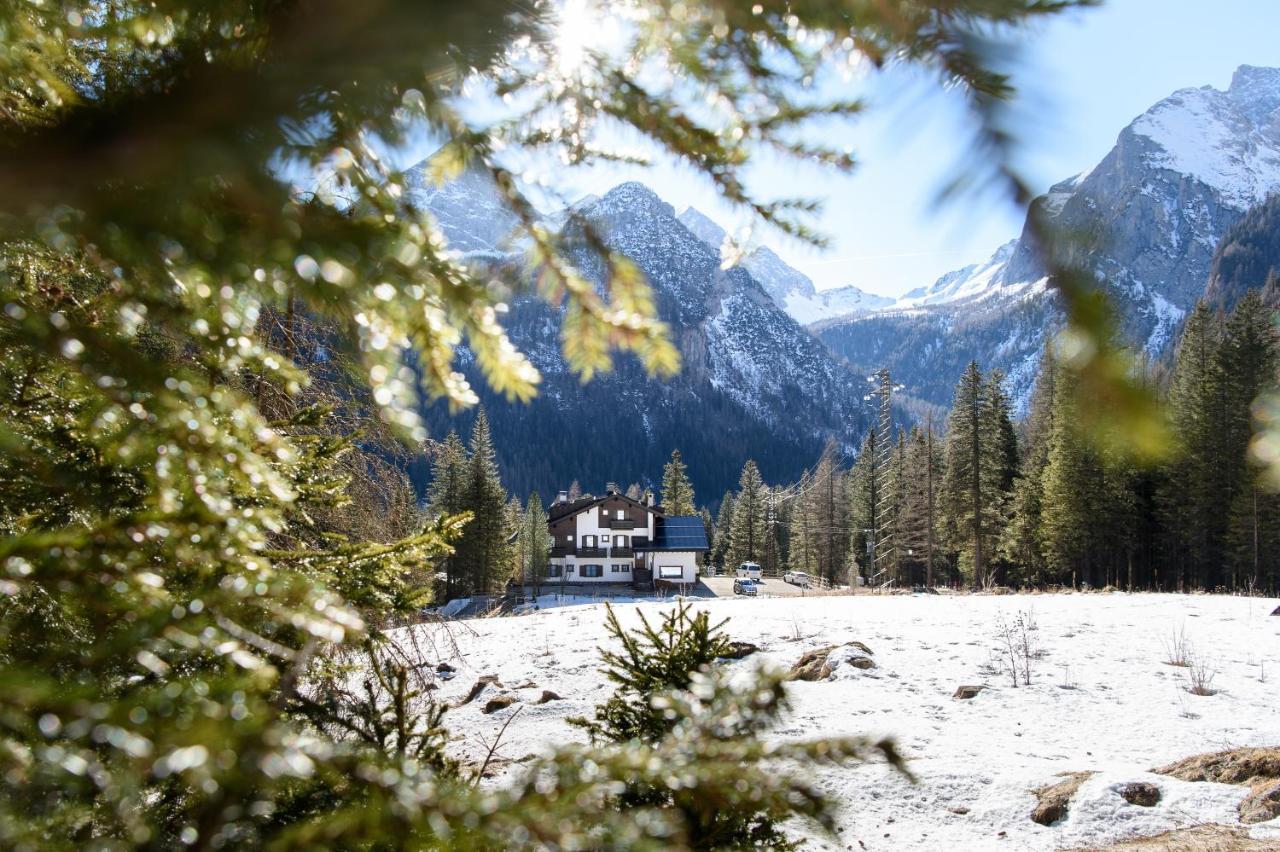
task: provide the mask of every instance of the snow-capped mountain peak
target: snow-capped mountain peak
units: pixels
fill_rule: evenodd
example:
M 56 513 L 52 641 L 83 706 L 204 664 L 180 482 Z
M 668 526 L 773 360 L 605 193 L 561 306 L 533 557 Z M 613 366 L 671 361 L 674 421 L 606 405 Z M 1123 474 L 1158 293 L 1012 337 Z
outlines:
M 1155 144 L 1146 156 L 1146 165 L 1184 174 L 1204 183 L 1222 196 L 1223 200 L 1242 210 L 1261 200 L 1280 183 L 1280 69 L 1240 66 L 1226 92 L 1207 87 L 1182 89 L 1161 101 L 1133 122 L 1128 131 Z
M 774 302 L 799 323 L 806 324 L 886 307 L 893 303 L 893 299 L 866 292 L 852 285 L 819 291 L 809 277 L 792 267 L 768 247 L 761 246 L 748 253 L 740 263 L 761 286 Z M 717 252 L 722 252 L 727 235 L 724 229 L 696 208 L 689 207 L 679 217 L 682 224 L 701 241 Z

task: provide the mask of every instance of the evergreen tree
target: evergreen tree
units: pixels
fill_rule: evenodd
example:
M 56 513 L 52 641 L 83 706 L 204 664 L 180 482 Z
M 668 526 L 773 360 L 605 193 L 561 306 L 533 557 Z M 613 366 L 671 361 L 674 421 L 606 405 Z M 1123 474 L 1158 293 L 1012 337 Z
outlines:
M 1047 570 L 1056 581 L 1073 585 L 1084 583 L 1094 587 L 1120 584 L 1128 566 L 1133 544 L 1132 487 L 1128 470 L 1114 454 L 1102 450 L 1080 430 L 1076 407 L 1081 403 L 1070 385 L 1071 377 L 1064 372 L 1055 379 L 1054 406 L 1041 505 L 1040 533 Z
M 1230 469 L 1229 486 L 1234 493 L 1228 518 L 1227 563 L 1229 575 L 1224 578 L 1229 588 L 1261 588 L 1274 560 L 1266 545 L 1277 538 L 1276 500 L 1262 489 L 1259 479 L 1262 470 L 1248 459 L 1248 449 L 1252 434 L 1252 404 L 1265 392 L 1274 391 L 1280 366 L 1274 325 L 1260 293 L 1252 288 L 1241 298 L 1226 325 L 1224 338 L 1218 353 L 1218 374 L 1222 382 L 1225 408 L 1222 427 L 1223 461 Z
M 732 492 L 726 491 L 720 503 L 715 525 L 715 539 L 711 542 L 713 563 L 720 566 L 724 566 L 731 539 L 734 500 Z
M 1187 318 L 1177 352 L 1168 399 L 1169 413 L 1179 446 L 1178 457 L 1170 467 L 1158 497 L 1168 541 L 1168 556 L 1176 572 L 1179 588 L 1212 587 L 1220 567 L 1224 506 L 1230 505 L 1232 495 L 1225 493 L 1223 464 L 1226 459 L 1223 440 L 1224 390 L 1217 364 L 1221 335 L 1220 322 L 1210 307 L 1202 301 L 1195 306 Z
M 433 452 L 432 481 L 428 497 L 428 510 L 437 517 L 453 517 L 469 511 L 468 464 L 466 449 L 456 431 L 451 430 L 444 442 L 435 445 Z M 441 560 L 446 579 L 442 599 L 447 601 L 457 596 L 462 583 L 463 559 L 457 552 L 455 544 L 455 552 Z
M 790 530 L 788 559 L 791 569 L 817 576 L 817 542 L 816 538 L 817 522 L 812 511 L 812 495 L 815 487 L 813 474 L 806 470 L 796 485 L 796 508 L 791 513 L 789 526 Z
M 694 492 L 678 449 L 672 451 L 670 460 L 664 467 L 661 496 L 661 505 L 668 516 L 687 516 L 695 514 Z
M 895 531 L 899 560 L 905 570 L 901 578 L 904 584 L 919 582 L 932 586 L 937 544 L 936 488 L 940 478 L 941 455 L 933 437 L 930 422 L 924 430 L 913 428 L 906 443 L 902 467 L 902 496 Z
M 881 496 L 882 484 L 878 480 L 874 462 L 877 450 L 876 433 L 874 429 L 867 432 L 849 476 L 846 491 L 853 534 L 851 546 L 852 556 L 858 563 L 861 577 L 869 579 L 870 543 L 870 531 L 875 530 L 878 521 L 877 506 Z
M 767 491 L 755 462 L 749 459 L 745 464 L 739 481 L 740 489 L 733 502 L 733 513 L 726 556 L 726 566 L 735 567 L 744 561 L 759 562 L 763 556 L 765 546 L 766 526 L 766 499 Z
M 813 471 L 802 478 L 797 489 L 799 496 L 791 528 L 791 567 L 824 577 L 833 582 L 842 575 L 847 565 L 849 553 L 849 504 L 844 472 L 840 469 L 837 446 L 829 440 Z
M 994 527 L 991 531 L 990 546 L 986 552 L 993 568 L 991 572 L 997 584 L 1007 585 L 1007 563 L 1001 556 L 998 543 L 1008 524 L 1011 498 L 1019 467 L 1019 453 L 1016 433 L 1011 419 L 1009 398 L 1003 387 L 1004 377 L 1001 371 L 993 369 L 984 387 L 983 428 L 984 436 L 990 440 L 989 458 L 985 463 L 990 465 L 990 497 Z
M 487 594 L 495 589 L 500 565 L 504 564 L 509 530 L 505 509 L 506 496 L 497 467 L 496 454 L 485 414 L 481 410 L 476 417 L 471 439 L 466 482 L 466 505 L 472 516 L 456 546 L 463 577 L 461 594 Z
M 528 499 L 525 512 L 525 532 L 527 560 L 526 576 L 534 588 L 535 598 L 539 588 L 546 578 L 551 544 L 548 526 L 548 518 L 539 495 L 536 491 L 531 493 Z
M 1004 426 L 1008 419 L 1007 400 L 990 382 L 985 382 L 977 364 L 971 361 L 959 383 L 949 418 L 946 448 L 946 467 L 942 491 L 942 525 L 944 540 L 957 556 L 963 573 L 971 583 L 987 585 L 997 578 L 992 569 L 994 543 L 1002 527 L 1007 496 L 1005 485 L 1009 480 L 1008 455 Z
M 1051 345 L 1045 345 L 1026 423 L 1026 445 L 1019 476 L 1015 482 L 1011 499 L 1010 521 L 1002 534 L 999 545 L 1001 556 L 1013 566 L 1013 581 L 1040 584 L 1048 582 L 1041 523 L 1041 516 L 1044 488 L 1044 472 L 1047 465 L 1054 413 L 1056 370 Z
M 704 567 L 712 564 L 712 556 L 716 539 L 715 524 L 710 512 L 706 507 L 701 507 L 698 512 L 709 547 L 702 557 Z
M 760 570 L 768 577 L 780 577 L 782 573 L 782 543 L 780 537 L 780 532 L 782 525 L 777 494 L 766 485 L 764 491 L 764 540 L 760 548 Z

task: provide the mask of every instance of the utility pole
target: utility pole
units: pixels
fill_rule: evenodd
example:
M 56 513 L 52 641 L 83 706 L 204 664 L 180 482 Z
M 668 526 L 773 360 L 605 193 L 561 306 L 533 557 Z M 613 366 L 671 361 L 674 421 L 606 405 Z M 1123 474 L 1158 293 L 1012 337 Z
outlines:
M 875 455 L 872 467 L 874 516 L 872 520 L 873 532 L 868 546 L 869 576 L 874 579 L 882 572 L 879 563 L 890 558 L 893 550 L 892 520 L 889 516 L 889 505 L 892 497 L 883 486 L 888 480 L 888 475 L 893 463 L 892 423 L 891 404 L 892 385 L 889 370 L 881 369 L 876 375 L 878 385 L 875 395 L 877 402 L 877 412 L 875 426 Z

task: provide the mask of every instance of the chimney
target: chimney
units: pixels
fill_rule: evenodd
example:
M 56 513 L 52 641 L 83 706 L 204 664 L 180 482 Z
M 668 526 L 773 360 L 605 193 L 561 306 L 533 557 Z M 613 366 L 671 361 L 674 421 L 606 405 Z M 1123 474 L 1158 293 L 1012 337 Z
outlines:
M 643 502 L 645 506 L 652 507 L 655 505 L 655 500 L 653 490 L 645 490 L 643 497 Z
M 568 493 L 565 489 L 558 492 L 556 502 L 552 505 L 560 504 L 568 502 Z

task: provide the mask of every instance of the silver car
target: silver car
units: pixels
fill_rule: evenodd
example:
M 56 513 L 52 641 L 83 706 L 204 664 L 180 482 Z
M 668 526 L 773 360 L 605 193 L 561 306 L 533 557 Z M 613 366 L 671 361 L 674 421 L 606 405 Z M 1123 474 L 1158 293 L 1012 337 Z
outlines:
M 734 594 L 739 594 L 752 596 L 756 596 L 758 592 L 757 583 L 750 579 L 735 579 L 733 587 Z

